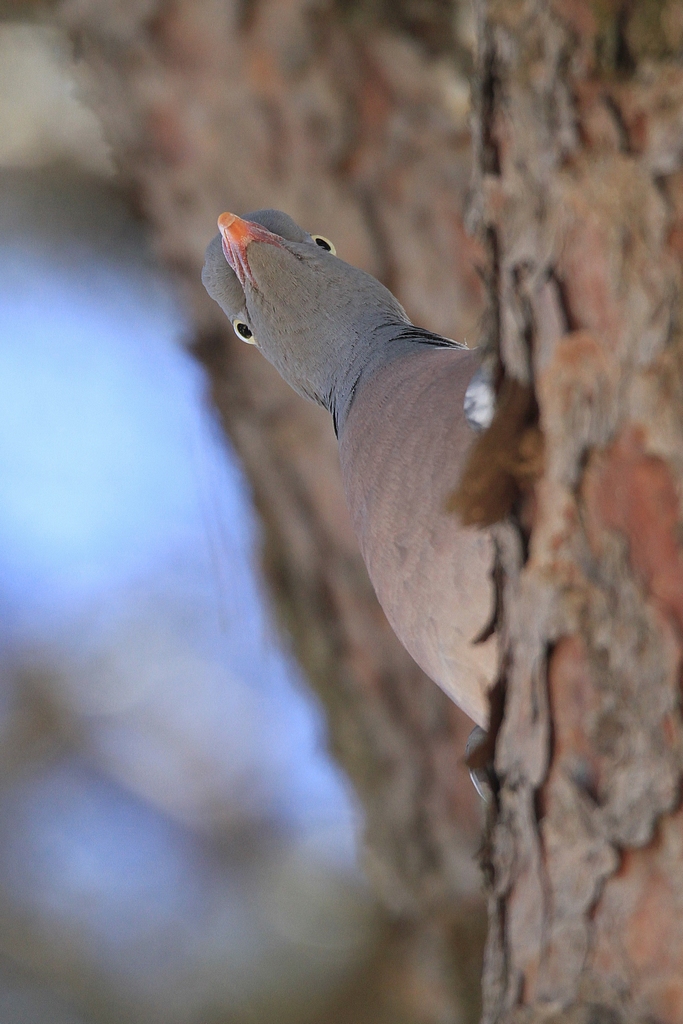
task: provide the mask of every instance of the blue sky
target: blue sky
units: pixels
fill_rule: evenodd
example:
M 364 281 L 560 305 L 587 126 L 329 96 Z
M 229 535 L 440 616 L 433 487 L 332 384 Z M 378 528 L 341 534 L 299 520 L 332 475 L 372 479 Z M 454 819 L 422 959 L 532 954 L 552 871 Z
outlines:
M 97 250 L 83 262 L 38 237 L 6 237 L 0 252 L 0 568 L 5 586 L 29 608 L 66 613 L 98 592 L 130 577 L 196 529 L 200 501 L 194 452 L 212 443 L 201 417 L 201 375 L 177 342 L 184 328 L 183 317 L 164 284 L 149 266 L 118 261 L 99 262 Z M 232 510 L 244 518 L 244 507 Z

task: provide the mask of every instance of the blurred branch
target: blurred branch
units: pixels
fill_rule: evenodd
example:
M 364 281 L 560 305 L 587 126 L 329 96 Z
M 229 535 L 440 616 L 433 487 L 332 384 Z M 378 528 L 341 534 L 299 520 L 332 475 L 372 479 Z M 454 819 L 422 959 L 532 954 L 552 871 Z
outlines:
M 16 21 L 40 23 L 45 21 L 50 14 L 51 10 L 56 4 L 57 0 L 0 0 L 0 21 Z
M 413 919 L 409 943 L 416 966 L 425 956 L 439 998 L 404 1011 L 406 1020 L 463 1020 L 457 964 L 461 957 L 452 927 L 469 905 L 473 948 L 479 945 L 478 874 L 474 859 L 479 827 L 479 810 L 462 761 L 469 722 L 418 669 L 396 641 L 376 603 L 352 535 L 341 492 L 335 441 L 327 417 L 292 394 L 259 355 L 238 342 L 201 287 L 199 274 L 205 246 L 221 210 L 282 206 L 311 230 L 325 230 L 346 259 L 384 275 L 414 318 L 452 336 L 472 335 L 481 310 L 481 288 L 474 264 L 481 251 L 463 232 L 462 209 L 469 178 L 468 87 L 457 66 L 455 33 L 436 60 L 406 34 L 386 31 L 381 17 L 361 32 L 329 4 L 260 2 L 246 5 L 218 0 L 121 0 L 64 0 L 57 8 L 58 20 L 72 35 L 90 101 L 102 119 L 123 182 L 151 228 L 157 253 L 178 279 L 196 319 L 195 351 L 209 369 L 213 398 L 249 478 L 264 527 L 264 567 L 275 602 L 299 658 L 327 707 L 333 751 L 355 784 L 365 810 L 367 867 L 377 889 L 391 909 Z M 453 23 L 451 6 L 434 4 L 434 12 Z

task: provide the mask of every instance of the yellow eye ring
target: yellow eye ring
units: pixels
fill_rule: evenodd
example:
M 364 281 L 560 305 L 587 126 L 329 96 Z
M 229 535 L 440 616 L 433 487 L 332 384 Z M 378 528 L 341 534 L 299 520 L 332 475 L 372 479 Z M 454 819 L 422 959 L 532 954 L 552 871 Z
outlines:
M 232 321 L 233 328 L 238 338 L 248 344 L 256 345 L 256 340 L 254 337 L 250 327 L 243 321 L 237 318 Z
M 333 243 L 327 237 L 317 234 L 311 236 L 316 244 L 321 248 L 329 252 L 333 255 L 336 255 L 336 249 Z

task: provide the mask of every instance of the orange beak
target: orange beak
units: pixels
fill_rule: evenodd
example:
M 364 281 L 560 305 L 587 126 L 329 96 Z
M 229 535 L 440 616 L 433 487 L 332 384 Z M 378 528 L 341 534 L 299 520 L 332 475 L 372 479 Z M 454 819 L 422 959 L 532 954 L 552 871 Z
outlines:
M 228 263 L 238 278 L 244 289 L 247 279 L 253 287 L 257 287 L 255 279 L 250 269 L 247 257 L 247 246 L 254 241 L 263 242 L 282 247 L 280 238 L 257 223 L 245 220 L 229 212 L 224 212 L 218 219 L 218 227 L 222 237 L 222 249 Z

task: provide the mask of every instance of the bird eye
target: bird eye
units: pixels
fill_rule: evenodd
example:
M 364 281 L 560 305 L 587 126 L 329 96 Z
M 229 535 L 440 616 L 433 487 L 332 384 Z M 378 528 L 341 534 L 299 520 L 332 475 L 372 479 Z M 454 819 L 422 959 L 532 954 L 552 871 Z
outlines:
M 235 318 L 232 322 L 235 332 L 239 338 L 249 344 L 255 345 L 256 341 L 250 328 L 245 322 Z
M 332 242 L 324 236 L 320 235 L 312 235 L 313 240 L 318 246 L 336 256 L 336 248 Z

